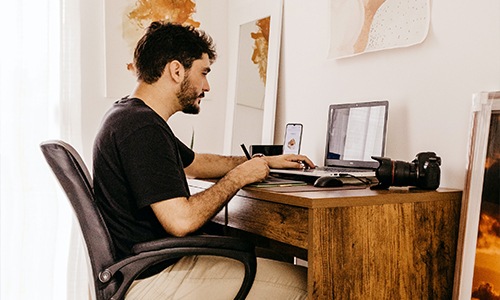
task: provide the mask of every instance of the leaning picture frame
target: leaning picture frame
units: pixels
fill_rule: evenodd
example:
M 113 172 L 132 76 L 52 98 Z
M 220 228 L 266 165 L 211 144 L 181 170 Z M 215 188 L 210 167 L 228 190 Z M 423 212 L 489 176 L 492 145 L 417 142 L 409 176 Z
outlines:
M 226 126 L 224 136 L 224 154 L 241 154 L 240 144 L 244 143 L 250 145 L 268 145 L 274 143 L 275 117 L 278 88 L 278 79 L 280 55 L 282 20 L 283 0 L 240 0 L 228 2 L 228 97 L 226 109 Z
M 463 195 L 454 284 L 453 299 L 497 299 L 500 294 L 500 194 L 499 190 L 500 182 L 500 91 L 494 92 L 481 92 L 473 95 L 473 101 L 470 125 L 467 170 Z

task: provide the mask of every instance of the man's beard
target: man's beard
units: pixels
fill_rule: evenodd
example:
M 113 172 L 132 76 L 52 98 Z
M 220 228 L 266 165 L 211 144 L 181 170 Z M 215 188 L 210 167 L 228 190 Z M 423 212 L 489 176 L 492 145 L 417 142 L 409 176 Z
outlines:
M 178 99 L 184 113 L 189 114 L 197 114 L 201 111 L 198 105 L 197 107 L 197 99 L 203 97 L 205 93 L 198 94 L 197 92 L 190 83 L 187 76 L 181 83 L 180 91 L 177 94 Z

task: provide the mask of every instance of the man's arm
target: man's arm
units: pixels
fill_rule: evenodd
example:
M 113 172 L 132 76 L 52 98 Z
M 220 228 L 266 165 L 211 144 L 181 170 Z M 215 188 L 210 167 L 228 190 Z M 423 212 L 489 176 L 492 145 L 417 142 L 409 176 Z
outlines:
M 313 162 L 305 156 L 291 154 L 258 158 L 248 160 L 244 157 L 232 157 L 208 154 L 196 154 L 193 163 L 185 169 L 186 175 L 201 178 L 221 178 L 212 187 L 194 195 L 188 198 L 182 197 L 164 200 L 151 205 L 152 209 L 165 230 L 170 234 L 176 236 L 184 236 L 196 231 L 221 210 L 224 205 L 243 187 L 248 184 L 264 180 L 269 175 L 269 167 L 278 168 L 289 168 L 314 167 Z
M 269 174 L 269 169 L 266 161 L 260 158 L 256 158 L 247 161 L 237 166 L 231 170 L 215 184 L 211 188 L 207 189 L 188 198 L 182 197 L 164 200 L 151 205 L 152 209 L 165 230 L 170 234 L 176 236 L 184 236 L 197 230 L 215 215 L 236 193 L 239 189 L 248 184 L 263 180 Z
M 193 161 L 188 167 L 184 169 L 187 176 L 195 178 L 220 178 L 226 175 L 228 172 L 244 162 L 247 161 L 246 157 L 240 156 L 225 156 L 213 154 L 204 154 L 196 153 Z
M 220 178 L 226 175 L 231 170 L 237 166 L 247 161 L 247 158 L 242 156 L 226 156 L 211 154 L 202 154 L 196 153 L 194 161 L 188 167 L 184 169 L 187 176 L 194 178 Z M 303 155 L 286 154 L 284 155 L 262 157 L 268 164 L 270 168 L 300 168 L 307 167 L 314 168 L 315 166 L 313 162 L 308 157 Z

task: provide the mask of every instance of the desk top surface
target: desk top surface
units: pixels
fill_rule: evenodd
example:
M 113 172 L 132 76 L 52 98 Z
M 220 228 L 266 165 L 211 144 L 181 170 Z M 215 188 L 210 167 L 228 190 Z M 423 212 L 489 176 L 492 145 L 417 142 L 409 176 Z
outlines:
M 368 187 L 357 186 L 353 187 L 331 188 L 316 188 L 309 185 L 307 186 L 296 186 L 273 188 L 251 187 L 246 187 L 240 190 L 236 195 L 239 196 L 284 204 L 310 208 L 353 206 L 378 205 L 393 203 L 405 203 L 449 200 L 460 201 L 462 196 L 462 191 L 457 189 L 440 188 L 436 191 L 428 191 L 405 187 L 392 187 L 387 190 L 373 190 Z M 193 193 L 209 188 L 215 182 L 206 180 L 190 179 L 188 181 Z

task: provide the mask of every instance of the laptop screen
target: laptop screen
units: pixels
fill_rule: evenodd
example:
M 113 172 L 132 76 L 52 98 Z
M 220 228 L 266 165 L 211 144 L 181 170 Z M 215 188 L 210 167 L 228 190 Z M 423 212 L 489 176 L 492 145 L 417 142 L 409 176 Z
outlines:
M 371 156 L 383 156 L 385 149 L 387 123 L 388 109 L 388 101 L 371 101 L 371 102 L 340 104 L 336 104 L 330 105 L 329 110 L 326 147 L 325 154 L 325 166 L 335 166 L 359 168 L 377 168 L 379 163 L 371 158 Z

